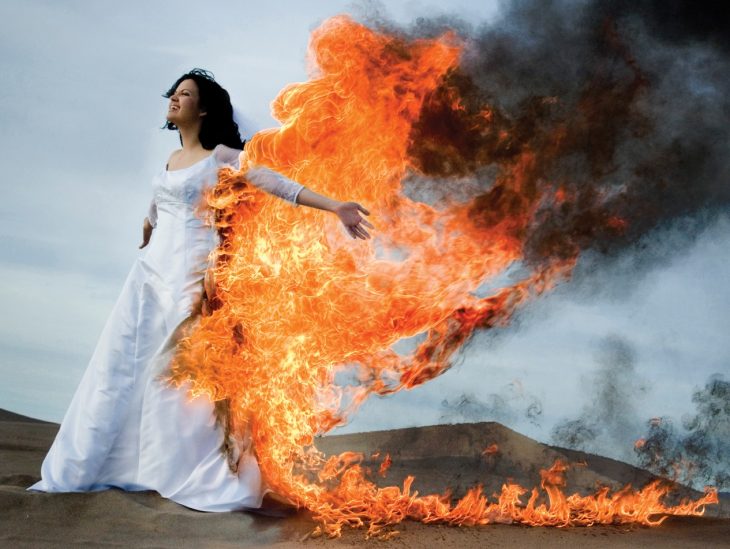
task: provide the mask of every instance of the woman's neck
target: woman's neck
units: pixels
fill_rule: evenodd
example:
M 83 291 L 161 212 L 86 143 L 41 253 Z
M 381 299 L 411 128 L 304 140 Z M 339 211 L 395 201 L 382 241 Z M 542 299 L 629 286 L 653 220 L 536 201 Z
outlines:
M 179 130 L 182 143 L 182 149 L 185 151 L 193 151 L 202 150 L 203 148 L 199 138 L 200 126 L 196 125 L 195 127 L 188 127 L 178 128 Z

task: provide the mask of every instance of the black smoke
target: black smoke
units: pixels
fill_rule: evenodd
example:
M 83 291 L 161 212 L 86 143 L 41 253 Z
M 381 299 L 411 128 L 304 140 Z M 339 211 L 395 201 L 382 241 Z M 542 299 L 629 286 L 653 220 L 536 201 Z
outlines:
M 641 466 L 657 474 L 699 487 L 705 484 L 714 486 L 721 490 L 730 490 L 730 383 L 722 375 L 716 374 L 707 381 L 705 387 L 694 392 L 692 398 L 697 413 L 689 415 L 682 419 L 682 429 L 676 428 L 674 420 L 669 417 L 655 418 L 649 421 L 647 433 L 636 446 L 635 450 Z
M 412 134 L 410 154 L 414 170 L 405 188 L 432 187 L 438 196 L 460 196 L 466 186 L 474 224 L 487 227 L 538 208 L 528 223 L 514 227 L 515 236 L 524 240 L 524 256 L 533 266 L 576 256 L 589 249 L 611 259 L 649 233 L 679 220 L 696 219 L 678 236 L 677 247 L 687 244 L 730 205 L 730 46 L 728 18 L 715 2 L 520 0 L 506 3 L 498 19 L 476 27 L 456 17 L 419 18 L 409 29 L 398 28 L 374 11 L 369 22 L 405 38 L 434 37 L 452 29 L 466 45 L 461 63 L 427 99 Z M 519 184 L 515 184 L 514 170 L 527 154 L 536 155 Z

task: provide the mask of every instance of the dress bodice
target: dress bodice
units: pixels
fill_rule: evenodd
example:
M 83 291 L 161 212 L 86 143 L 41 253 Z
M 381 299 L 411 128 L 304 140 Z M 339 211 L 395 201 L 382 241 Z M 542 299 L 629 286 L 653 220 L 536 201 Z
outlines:
M 215 158 L 213 154 L 190 166 L 177 170 L 162 170 L 155 178 L 153 184 L 153 196 L 156 204 L 164 203 L 193 205 L 197 203 L 200 198 L 204 188 L 215 183 L 218 165 Z
M 205 188 L 217 184 L 217 172 L 221 167 L 228 166 L 237 170 L 241 168 L 241 151 L 222 145 L 217 145 L 209 156 L 185 168 L 170 171 L 165 168 L 153 178 L 153 197 L 149 208 L 148 217 L 152 225 L 156 226 L 158 215 L 158 204 L 172 207 L 189 206 L 183 210 L 190 211 L 199 201 Z M 264 191 L 290 202 L 293 206 L 297 206 L 297 197 L 304 187 L 299 183 L 293 181 L 264 166 L 246 164 L 246 177 L 252 184 Z

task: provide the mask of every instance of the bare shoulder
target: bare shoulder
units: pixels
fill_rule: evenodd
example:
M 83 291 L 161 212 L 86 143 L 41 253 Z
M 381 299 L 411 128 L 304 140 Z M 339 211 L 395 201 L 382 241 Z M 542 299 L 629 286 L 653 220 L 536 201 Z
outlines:
M 176 149 L 178 150 L 174 150 L 170 155 L 167 162 L 168 166 L 172 163 L 172 162 L 182 150 L 183 149 Z

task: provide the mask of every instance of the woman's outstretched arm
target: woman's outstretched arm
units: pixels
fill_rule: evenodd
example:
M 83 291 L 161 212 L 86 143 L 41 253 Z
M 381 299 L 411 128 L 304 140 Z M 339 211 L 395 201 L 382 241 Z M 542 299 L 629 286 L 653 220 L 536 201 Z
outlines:
M 222 145 L 218 145 L 214 151 L 219 163 L 229 165 L 237 169 L 245 169 L 247 178 L 252 184 L 268 193 L 283 199 L 295 206 L 302 205 L 335 213 L 339 218 L 352 238 L 368 239 L 370 235 L 365 228 L 374 228 L 361 214 L 369 215 L 368 211 L 361 205 L 355 202 L 341 202 L 317 193 L 267 167 L 260 165 L 254 165 L 247 161 L 245 152 Z
M 355 202 L 341 202 L 317 193 L 305 187 L 297 195 L 296 200 L 298 204 L 335 213 L 353 238 L 359 238 L 366 239 L 371 237 L 364 227 L 373 228 L 373 226 L 359 214 L 369 215 L 370 212 L 361 205 Z
M 338 216 L 352 238 L 366 239 L 371 237 L 365 228 L 375 228 L 367 221 L 360 214 L 370 215 L 368 211 L 361 205 L 355 202 L 341 202 L 317 193 L 265 166 L 255 165 L 248 168 L 246 172 L 247 179 L 255 186 L 265 191 L 289 202 L 295 206 L 301 205 L 332 212 Z

